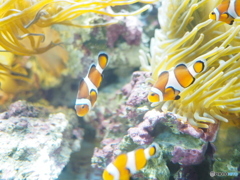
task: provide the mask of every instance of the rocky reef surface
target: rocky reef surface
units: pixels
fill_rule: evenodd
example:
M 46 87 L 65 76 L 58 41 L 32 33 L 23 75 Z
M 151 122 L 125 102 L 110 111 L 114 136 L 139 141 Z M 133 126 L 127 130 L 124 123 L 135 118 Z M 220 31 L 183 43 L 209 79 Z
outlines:
M 70 154 L 74 151 L 79 150 L 83 134 L 83 130 L 78 128 L 78 120 L 73 110 L 70 110 L 65 108 L 53 109 L 53 107 L 39 105 L 28 103 L 25 101 L 17 101 L 9 106 L 8 110 L 0 114 L 0 171 L 0 179 L 56 179 L 70 159 Z
M 133 73 L 132 78 L 122 89 L 121 93 L 124 100 L 115 111 L 122 115 L 116 123 L 122 122 L 121 126 L 125 125 L 126 128 L 119 128 L 117 134 L 113 127 L 106 124 L 101 137 L 103 138 L 99 146 L 95 148 L 92 160 L 92 166 L 95 170 L 104 169 L 118 154 L 128 152 L 141 147 L 145 147 L 154 142 L 160 144 L 160 154 L 158 158 L 150 160 L 145 168 L 131 177 L 134 179 L 141 180 L 176 179 L 174 180 L 187 179 L 191 180 L 198 179 L 211 179 L 209 171 L 222 172 L 236 171 L 239 167 L 238 153 L 239 151 L 237 145 L 239 141 L 235 138 L 229 139 L 231 133 L 230 129 L 235 132 L 238 131 L 238 121 L 232 124 L 225 125 L 225 123 L 218 122 L 214 124 L 209 124 L 209 129 L 203 129 L 190 125 L 186 120 L 171 112 L 162 112 L 156 108 L 152 109 L 147 101 L 147 91 L 149 87 L 145 82 L 149 75 L 148 73 L 139 71 Z M 107 119 L 112 119 L 110 122 L 114 123 L 114 116 L 109 115 Z M 97 117 L 103 117 L 103 110 Z M 230 146 L 225 147 L 226 140 Z M 229 175 L 228 179 L 234 178 Z M 106 123 L 106 121 L 102 120 L 101 121 Z M 227 158 L 225 153 L 228 153 Z M 232 151 L 235 153 L 230 153 Z

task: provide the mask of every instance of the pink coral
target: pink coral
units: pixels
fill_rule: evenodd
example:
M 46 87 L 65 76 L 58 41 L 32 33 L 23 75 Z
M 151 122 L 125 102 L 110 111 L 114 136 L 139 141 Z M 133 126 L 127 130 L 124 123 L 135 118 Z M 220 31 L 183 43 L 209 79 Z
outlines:
M 95 147 L 94 156 L 95 158 L 104 159 L 108 160 L 107 161 L 105 165 L 105 166 L 111 162 L 113 160 L 114 156 L 113 156 L 115 151 L 116 151 L 118 145 L 122 139 L 122 138 L 113 139 L 109 138 L 105 139 L 100 143 L 104 146 L 103 147 L 102 149 L 96 148 Z M 91 165 L 95 168 L 100 168 L 95 164 Z
M 218 129 L 218 124 L 213 124 L 205 131 L 202 129 L 197 128 L 183 122 L 177 119 L 177 116 L 172 113 L 166 113 L 160 112 L 154 109 L 152 110 L 147 112 L 144 116 L 144 121 L 135 127 L 129 128 L 128 133 L 135 143 L 143 145 L 144 144 L 148 144 L 152 142 L 153 140 L 154 128 L 158 125 L 156 124 L 162 123 L 166 125 L 171 127 L 173 131 L 179 133 L 179 132 L 183 133 L 188 134 L 196 138 L 200 138 L 204 140 L 205 141 L 209 141 L 211 142 L 215 140 L 217 131 Z
M 137 71 L 132 74 L 132 79 L 130 83 L 125 85 L 122 89 L 123 94 L 128 98 L 126 102 L 127 105 L 132 106 L 138 106 L 142 104 L 147 102 L 147 96 L 148 90 L 147 92 L 148 87 L 145 82 L 146 78 L 150 77 L 150 73 L 149 72 L 145 72 Z
M 142 24 L 137 17 L 133 16 L 128 16 L 130 17 L 124 17 L 123 22 L 121 23 L 111 25 L 107 27 L 107 43 L 110 48 L 113 48 L 116 42 L 119 38 L 120 36 L 130 45 L 139 45 L 141 41 L 142 29 Z
M 204 144 L 202 147 L 202 149 L 184 149 L 184 148 L 179 146 L 175 146 L 173 151 L 172 154 L 173 155 L 172 162 L 174 163 L 178 163 L 182 165 L 196 165 L 201 163 L 204 159 L 204 155 L 206 151 L 207 147 L 207 144 Z

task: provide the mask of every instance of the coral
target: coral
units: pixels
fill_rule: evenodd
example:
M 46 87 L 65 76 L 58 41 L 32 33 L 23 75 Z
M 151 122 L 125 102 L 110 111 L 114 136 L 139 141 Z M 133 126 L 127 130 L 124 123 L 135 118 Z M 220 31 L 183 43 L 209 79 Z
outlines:
M 119 87 L 123 86 L 115 83 L 111 86 L 104 87 L 99 91 L 99 95 L 98 100 L 93 108 L 93 110 L 89 112 L 89 114 L 84 117 L 84 120 L 96 130 L 96 139 L 101 140 L 104 138 L 110 138 L 112 139 L 124 136 L 126 134 L 128 127 L 136 124 L 143 115 L 145 111 L 144 105 L 147 101 L 146 96 L 146 91 L 142 91 L 142 88 L 148 88 L 144 82 L 145 77 L 149 77 L 148 73 L 140 72 L 135 72 L 132 77 L 132 81 L 128 85 L 124 86 L 120 93 Z M 137 110 L 135 106 L 139 107 Z
M 94 156 L 92 159 L 92 167 L 96 168 L 97 167 L 99 166 L 99 162 L 103 162 L 107 164 L 105 166 L 111 162 L 113 161 L 113 154 L 114 150 L 116 150 L 118 144 L 121 142 L 122 138 L 114 139 L 106 138 L 108 139 L 104 139 L 101 143 L 103 146 L 103 148 L 102 149 L 96 148 L 95 147 Z
M 149 87 L 147 86 L 145 86 L 145 79 L 149 77 L 150 75 L 149 73 L 137 71 L 132 74 L 132 78 L 131 82 L 123 87 L 122 90 L 123 94 L 127 97 L 126 104 L 127 105 L 136 107 L 140 106 L 145 103 L 147 102 L 147 93 L 143 90 Z
M 121 35 L 129 45 L 140 45 L 142 32 L 141 24 L 140 20 L 137 17 L 131 16 L 124 18 L 123 22 L 116 24 L 111 25 L 106 28 L 107 30 L 107 34 L 106 32 L 107 38 L 107 45 L 111 48 L 113 48 L 115 43 Z
M 163 124 L 170 127 L 175 134 L 179 134 L 181 133 L 188 134 L 196 138 L 199 138 L 205 141 L 209 141 L 211 142 L 215 141 L 218 130 L 218 123 L 209 125 L 210 127 L 205 131 L 202 130 L 192 126 L 190 124 L 186 123 L 180 119 L 178 119 L 178 116 L 171 113 L 170 112 L 165 114 L 165 113 L 157 111 L 154 109 L 149 111 L 144 115 L 143 120 L 142 122 L 135 127 L 132 127 L 128 129 L 128 133 L 135 143 L 141 145 L 148 144 L 152 143 L 152 142 L 156 136 L 160 131 L 157 127 L 161 124 Z
M 0 167 L 1 172 L 0 177 L 2 179 L 52 179 L 57 178 L 60 173 L 69 160 L 71 152 L 75 149 L 79 149 L 81 140 L 82 140 L 83 130 L 79 129 L 75 129 L 75 127 L 78 123 L 76 116 L 73 110 L 61 109 L 56 110 L 52 107 L 45 107 L 38 105 L 29 104 L 24 101 L 17 101 L 9 106 L 9 110 L 0 114 L 0 140 L 1 144 L 0 153 L 1 158 Z M 73 135 L 76 134 L 76 130 L 80 133 L 73 140 Z
M 100 123 L 104 126 L 104 133 L 100 136 L 104 138 L 99 147 L 96 148 L 92 159 L 92 165 L 95 170 L 104 169 L 109 162 L 117 155 L 122 152 L 128 152 L 133 150 L 140 146 L 145 146 L 151 144 L 153 141 L 158 143 L 162 148 L 162 154 L 166 158 L 150 161 L 148 166 L 140 172 L 133 176 L 132 178 L 141 179 L 158 179 L 155 177 L 165 177 L 165 179 L 169 179 L 169 170 L 167 165 L 169 162 L 173 163 L 188 165 L 201 164 L 203 160 L 205 160 L 206 149 L 209 141 L 212 142 L 215 140 L 219 124 L 217 122 L 214 124 L 209 124 L 209 128 L 205 130 L 195 127 L 187 123 L 186 119 L 182 118 L 175 114 L 169 112 L 167 113 L 161 112 L 155 109 L 149 110 L 146 100 L 148 85 L 144 83 L 146 78 L 151 74 L 137 71 L 133 73 L 131 81 L 121 88 L 124 100 L 122 103 L 119 99 L 117 102 L 118 107 L 114 110 L 102 111 L 98 111 L 101 109 L 111 107 L 117 107 L 112 105 L 113 100 L 105 100 L 110 96 L 104 97 L 105 101 L 100 98 L 100 102 L 103 107 L 96 107 L 95 112 L 101 113 L 92 117 L 93 112 L 85 119 L 91 123 L 98 122 L 96 127 L 97 131 L 101 130 Z M 96 116 L 98 118 L 92 118 Z M 127 131 L 128 135 L 125 135 Z
M 205 152 L 206 152 L 207 145 L 206 144 L 200 149 L 186 149 L 182 147 L 176 146 L 175 146 L 173 151 L 172 154 L 173 157 L 172 160 L 173 163 L 178 163 L 182 165 L 192 165 L 199 164 L 203 161 Z
M 166 164 L 170 161 L 174 163 L 178 163 L 184 165 L 196 165 L 201 163 L 205 158 L 206 149 L 208 145 L 208 143 L 201 140 L 190 135 L 181 133 L 177 134 L 172 131 L 172 129 L 160 123 L 156 127 L 158 132 L 155 136 L 154 142 L 158 143 L 161 147 L 160 152 L 160 156 L 156 159 L 151 160 L 146 167 L 142 171 L 132 177 L 141 178 L 148 177 L 148 179 L 160 179 L 164 177 L 164 179 L 169 179 L 169 170 Z M 122 152 L 129 152 L 137 147 L 135 143 L 141 143 L 145 145 L 152 142 L 152 139 L 149 138 L 151 142 L 146 142 L 144 138 L 140 142 L 135 140 L 131 135 L 124 136 L 120 143 L 119 143 L 112 139 L 107 139 L 103 141 L 102 145 L 103 147 L 101 149 L 97 148 L 92 159 L 92 164 L 93 162 L 95 168 L 104 168 L 112 160 L 113 156 L 120 154 Z M 162 117 L 162 119 L 168 119 L 163 117 Z
M 212 143 L 214 146 L 216 150 L 214 157 L 216 160 L 213 165 L 213 171 L 218 172 L 237 172 L 239 167 L 240 161 L 240 147 L 239 149 L 240 142 L 238 136 L 240 133 L 240 123 L 239 118 L 236 118 L 225 124 L 220 124 L 219 131 L 215 142 Z M 232 177 L 230 178 L 228 179 L 232 179 Z
M 239 42 L 238 42 L 240 26 L 230 28 L 222 23 L 218 23 L 207 20 L 208 8 L 213 9 L 219 2 L 203 0 L 196 2 L 184 0 L 180 1 L 166 1 L 162 1 L 162 5 L 159 9 L 159 22 L 162 29 L 155 31 L 155 38 L 151 40 L 150 55 L 146 55 L 142 51 L 141 56 L 142 69 L 148 71 L 152 72 L 152 76 L 151 83 L 155 82 L 160 72 L 170 69 L 180 63 L 190 64 L 195 60 L 203 58 L 207 60 L 207 70 L 197 76 L 195 82 L 189 87 L 180 92 L 181 99 L 174 101 L 159 102 L 159 108 L 165 111 L 170 111 L 186 118 L 190 124 L 202 128 L 208 128 L 209 124 L 216 123 L 217 120 L 227 122 L 239 116 L 240 109 L 239 98 L 239 76 L 237 73 L 239 69 Z
M 177 174 L 176 174 L 174 178 L 175 180 L 190 179 L 199 179 L 197 172 L 195 171 L 193 167 L 189 166 L 185 166 L 181 167 Z

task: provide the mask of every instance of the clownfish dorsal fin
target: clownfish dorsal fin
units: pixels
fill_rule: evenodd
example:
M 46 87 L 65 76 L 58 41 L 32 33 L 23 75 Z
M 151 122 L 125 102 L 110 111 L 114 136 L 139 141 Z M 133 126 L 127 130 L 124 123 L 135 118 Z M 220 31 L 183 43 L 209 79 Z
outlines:
M 168 87 L 165 89 L 164 96 L 164 100 L 174 100 L 175 98 L 175 89 L 172 87 Z
M 160 91 L 164 92 L 166 86 L 168 82 L 169 77 L 169 73 L 168 71 L 164 71 L 160 73 L 158 77 L 158 79 L 154 85 L 154 87 L 158 88 Z
M 175 76 L 179 84 L 184 88 L 188 87 L 189 86 L 193 83 L 195 79 L 191 73 L 189 71 L 188 67 L 184 64 L 179 64 L 175 67 L 174 72 Z
M 108 63 L 108 54 L 104 52 L 100 52 L 98 55 L 98 62 L 99 66 L 103 69 L 105 69 Z
M 97 99 L 97 94 L 96 90 L 92 89 L 90 92 L 90 97 L 91 105 L 93 106 Z

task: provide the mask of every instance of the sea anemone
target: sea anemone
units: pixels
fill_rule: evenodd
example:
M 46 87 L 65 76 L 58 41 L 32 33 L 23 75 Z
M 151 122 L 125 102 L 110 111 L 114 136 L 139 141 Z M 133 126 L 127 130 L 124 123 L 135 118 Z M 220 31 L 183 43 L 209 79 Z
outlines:
M 13 54 L 9 52 L 5 52 L 0 54 L 0 104 L 3 104 L 8 100 L 13 98 L 15 94 L 19 93 L 20 91 L 29 89 L 29 86 L 26 85 L 31 83 L 28 82 L 31 82 L 30 78 L 29 73 L 25 67 L 24 61 L 23 60 L 21 64 L 17 62 L 17 58 L 15 58 Z M 1 47 L 0 47 L 1 50 L 3 48 Z
M 162 102 L 158 104 L 160 109 L 164 111 L 170 111 L 184 117 L 180 119 L 186 121 L 195 126 L 202 128 L 208 128 L 209 123 L 214 123 L 218 120 L 228 122 L 229 120 L 239 118 L 240 110 L 240 82 L 239 78 L 240 64 L 240 57 L 239 34 L 240 26 L 236 26 L 232 27 L 219 22 L 213 22 L 207 18 L 209 13 L 221 0 L 216 1 L 198 0 L 200 1 L 178 0 L 163 0 L 162 5 L 159 9 L 158 17 L 161 28 L 155 31 L 155 36 L 151 41 L 150 50 L 150 54 L 145 54 L 142 50 L 140 58 L 143 70 L 152 72 L 152 78 L 148 81 L 155 83 L 160 72 L 171 69 L 180 63 L 190 64 L 197 59 L 206 59 L 207 63 L 207 70 L 197 76 L 195 81 L 192 85 L 181 92 L 181 99 Z
M 87 13 L 95 13 L 110 16 L 126 16 L 138 14 L 147 9 L 149 6 L 144 6 L 138 10 L 134 12 L 130 13 L 109 13 L 104 9 L 108 7 L 113 6 L 132 4 L 137 2 L 150 3 L 155 2 L 150 0 L 149 1 L 133 0 L 124 1 L 114 0 L 100 0 L 96 1 L 88 0 L 84 1 L 80 0 L 74 0 L 70 1 L 66 0 L 57 1 L 51 0 L 35 0 L 37 1 L 25 0 L 18 1 L 10 0 L 6 0 L 1 2 L 0 9 L 1 10 L 0 17 L 0 44 L 5 50 L 15 53 L 13 54 L 23 55 L 40 54 L 47 51 L 55 46 L 60 44 L 60 39 L 53 39 L 50 43 L 42 45 L 46 38 L 50 38 L 44 32 L 44 28 L 50 26 L 54 24 L 60 24 L 74 26 L 83 28 L 101 26 L 109 24 L 114 22 L 110 22 L 88 25 L 90 24 L 83 25 L 70 21 L 74 19 Z
M 19 1 L 9 0 L 4 0 L 0 2 L 0 45 L 1 47 L 0 52 L 4 58 L 0 62 L 0 70 L 1 76 L 0 80 L 2 88 L 0 96 L 4 99 L 3 104 L 10 97 L 12 97 L 21 90 L 28 88 L 42 86 L 40 87 L 49 88 L 55 86 L 61 82 L 60 76 L 66 68 L 68 59 L 69 59 L 67 51 L 62 45 L 61 39 L 58 31 L 52 28 L 52 25 L 57 24 L 65 25 L 73 27 L 87 28 L 99 26 L 103 26 L 116 22 L 110 21 L 104 22 L 103 18 L 100 24 L 89 24 L 91 20 L 86 14 L 92 13 L 114 17 L 117 16 L 128 16 L 138 14 L 149 8 L 149 4 L 144 6 L 138 10 L 133 12 L 125 12 L 115 13 L 112 11 L 106 11 L 111 6 L 115 6 L 132 4 L 137 2 L 146 3 L 151 3 L 155 0 L 129 0 L 125 1 L 113 0 L 100 0 L 96 1 L 88 0 L 84 1 L 80 0 L 23 0 Z M 28 73 L 26 67 L 21 66 L 22 61 L 20 56 L 33 56 L 27 58 L 30 73 Z M 80 22 L 84 22 L 86 24 L 80 24 L 79 20 L 82 19 Z M 26 85 L 30 80 L 32 83 Z M 33 78 L 35 83 L 33 86 Z M 19 72 L 21 68 L 21 73 Z

